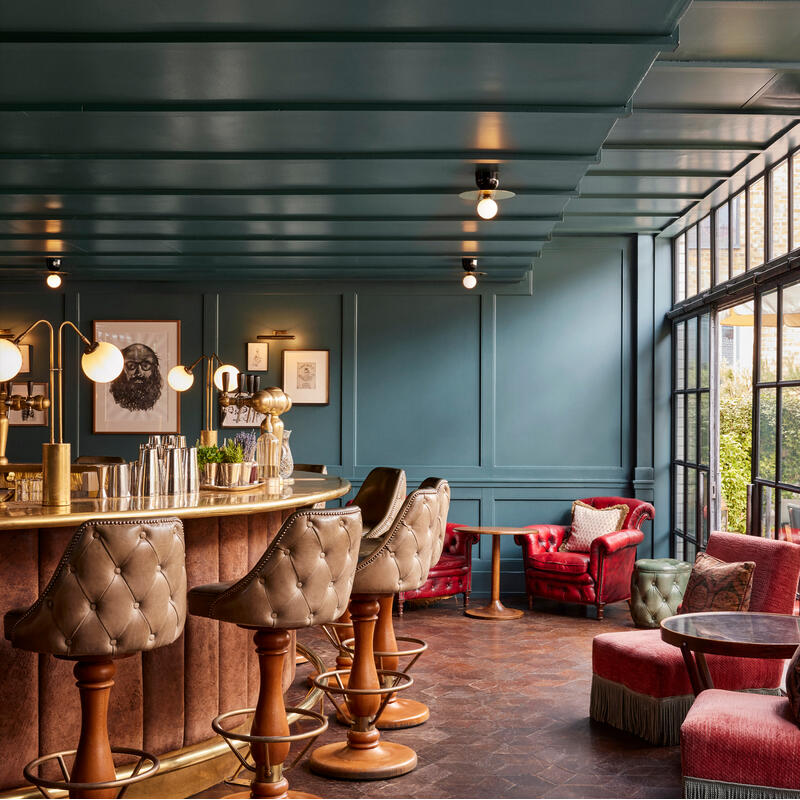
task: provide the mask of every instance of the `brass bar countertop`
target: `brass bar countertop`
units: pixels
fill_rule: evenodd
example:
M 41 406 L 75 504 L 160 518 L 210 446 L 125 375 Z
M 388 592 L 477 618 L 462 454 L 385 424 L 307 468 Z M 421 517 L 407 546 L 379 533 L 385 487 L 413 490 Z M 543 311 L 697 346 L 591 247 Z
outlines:
M 336 499 L 345 495 L 351 488 L 349 481 L 340 478 L 296 471 L 294 484 L 285 487 L 280 493 L 269 493 L 263 487 L 253 491 L 237 492 L 218 492 L 203 490 L 194 495 L 97 499 L 91 498 L 75 498 L 68 507 L 46 507 L 37 503 L 15 502 L 0 502 L 0 532 L 30 528 L 75 526 L 101 515 L 106 519 L 117 519 L 131 517 L 143 518 L 170 515 L 183 519 L 250 514 L 301 507 Z

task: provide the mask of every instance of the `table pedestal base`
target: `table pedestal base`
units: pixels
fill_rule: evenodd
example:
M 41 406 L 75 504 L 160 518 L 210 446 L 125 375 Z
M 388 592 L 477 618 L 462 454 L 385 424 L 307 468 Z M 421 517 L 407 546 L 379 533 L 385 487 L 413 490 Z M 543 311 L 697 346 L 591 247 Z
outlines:
M 486 606 L 465 609 L 465 615 L 476 618 L 498 620 L 510 620 L 517 619 L 525 614 L 522 610 L 506 607 L 498 600 L 493 600 Z

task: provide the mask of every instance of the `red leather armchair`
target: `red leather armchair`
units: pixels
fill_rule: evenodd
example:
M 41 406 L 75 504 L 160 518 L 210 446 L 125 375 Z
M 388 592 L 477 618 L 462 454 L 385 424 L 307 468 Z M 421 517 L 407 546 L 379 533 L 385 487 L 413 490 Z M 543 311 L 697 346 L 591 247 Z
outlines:
M 599 509 L 621 504 L 628 505 L 629 512 L 623 524 L 623 529 L 597 538 L 593 542 L 589 554 L 559 550 L 569 530 L 569 526 L 544 524 L 528 526 L 532 533 L 515 536 L 515 540 L 522 548 L 527 593 L 530 609 L 535 597 L 596 606 L 598 620 L 603 619 L 603 609 L 606 604 L 629 599 L 631 578 L 638 544 L 644 539 L 640 527 L 646 520 L 654 518 L 655 511 L 651 504 L 637 499 L 616 497 L 591 497 L 581 501 Z
M 445 539 L 441 557 L 435 566 L 431 567 L 426 583 L 416 590 L 398 593 L 398 612 L 402 617 L 404 601 L 410 599 L 440 597 L 458 594 L 463 594 L 465 608 L 468 602 L 471 589 L 471 575 L 472 547 L 479 539 L 478 534 L 468 534 L 456 533 L 457 523 L 447 523 Z

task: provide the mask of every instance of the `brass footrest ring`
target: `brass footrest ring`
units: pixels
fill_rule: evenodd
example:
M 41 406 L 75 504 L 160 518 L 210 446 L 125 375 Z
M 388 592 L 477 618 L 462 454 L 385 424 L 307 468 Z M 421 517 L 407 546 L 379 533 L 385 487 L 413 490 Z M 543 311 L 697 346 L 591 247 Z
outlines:
M 373 655 L 377 658 L 419 656 L 428 649 L 428 644 L 423 640 L 413 637 L 395 637 L 396 642 L 407 642 L 415 644 L 417 646 L 401 650 L 389 651 L 382 651 L 374 650 Z M 342 641 L 342 649 L 352 656 L 354 652 L 353 642 L 356 640 L 352 637 Z
M 79 782 L 70 780 L 70 772 L 67 768 L 65 758 L 76 754 L 77 750 L 60 751 L 40 757 L 23 766 L 23 775 L 27 781 L 38 788 L 44 797 L 51 797 L 45 789 L 50 789 L 82 795 L 86 792 L 92 790 L 119 789 L 117 797 L 122 797 L 128 786 L 151 777 L 158 772 L 160 765 L 159 759 L 155 755 L 143 750 L 124 747 L 110 747 L 112 754 L 138 756 L 138 761 L 131 767 L 131 774 L 111 781 L 91 782 Z M 64 780 L 51 780 L 40 777 L 36 772 L 41 765 L 51 760 L 57 760 Z M 141 768 L 145 762 L 150 762 L 150 766 L 144 769 Z M 128 769 L 127 764 L 124 769 Z

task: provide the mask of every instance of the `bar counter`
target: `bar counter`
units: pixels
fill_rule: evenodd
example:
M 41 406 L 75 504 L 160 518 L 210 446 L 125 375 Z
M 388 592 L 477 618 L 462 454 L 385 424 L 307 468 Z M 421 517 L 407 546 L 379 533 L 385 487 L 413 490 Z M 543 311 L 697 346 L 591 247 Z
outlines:
M 347 480 L 310 473 L 295 473 L 295 482 L 277 495 L 261 491 L 238 493 L 205 491 L 188 498 L 75 499 L 68 508 L 48 508 L 32 503 L 0 503 L 0 613 L 32 604 L 44 589 L 77 526 L 90 519 L 133 519 L 176 516 L 184 521 L 188 586 L 236 579 L 246 573 L 258 560 L 286 517 L 297 508 L 340 498 L 351 489 Z M 188 615 L 184 634 L 173 645 L 117 661 L 116 687 L 111 693 L 109 727 L 112 744 L 139 748 L 167 756 L 160 776 L 129 788 L 129 796 L 185 796 L 184 792 L 216 778 L 223 760 L 216 756 L 227 749 L 212 739 L 211 719 L 223 711 L 255 706 L 259 683 L 258 666 L 249 631 Z M 0 764 L 0 796 L 23 784 L 22 766 L 40 754 L 76 747 L 80 715 L 71 662 L 17 650 L 4 639 L 0 643 L 0 727 L 4 731 Z M 293 677 L 293 659 L 289 659 L 285 683 Z

